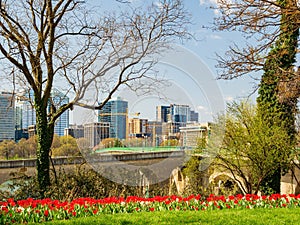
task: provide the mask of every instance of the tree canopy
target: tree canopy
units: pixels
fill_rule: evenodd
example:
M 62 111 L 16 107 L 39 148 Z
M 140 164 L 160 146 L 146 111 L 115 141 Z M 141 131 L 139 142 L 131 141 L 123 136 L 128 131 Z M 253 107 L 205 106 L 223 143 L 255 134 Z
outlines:
M 229 104 L 226 113 L 220 115 L 216 120 L 216 124 L 212 127 L 213 133 L 208 146 L 208 151 L 215 153 L 215 159 L 213 163 L 216 172 L 230 173 L 235 181 L 241 185 L 243 193 L 258 193 L 258 191 L 264 191 L 266 194 L 268 190 L 262 188 L 262 183 L 266 177 L 276 172 L 279 166 L 283 169 L 288 169 L 291 163 L 291 151 L 293 147 L 286 141 L 289 136 L 286 131 L 277 125 L 271 126 L 259 115 L 256 106 L 247 102 L 242 101 Z M 214 135 L 218 133 L 217 129 L 225 124 L 225 132 L 221 145 L 218 141 L 214 144 Z

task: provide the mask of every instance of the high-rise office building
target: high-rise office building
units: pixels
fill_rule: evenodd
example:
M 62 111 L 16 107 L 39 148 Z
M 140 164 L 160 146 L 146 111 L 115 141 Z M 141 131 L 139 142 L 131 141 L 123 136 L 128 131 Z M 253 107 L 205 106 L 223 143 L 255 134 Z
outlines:
M 170 106 L 156 106 L 156 121 L 159 122 L 168 122 L 170 119 Z
M 33 107 L 33 92 L 31 89 L 31 91 L 24 93 L 19 94 L 16 101 L 17 118 L 16 122 L 16 126 L 18 130 L 26 130 L 26 129 L 34 127 L 36 124 L 36 115 L 35 111 Z M 55 124 L 54 131 L 54 133 L 60 136 L 64 136 L 64 129 L 69 127 L 69 110 L 67 110 L 58 118 Z M 49 100 L 48 110 L 50 110 L 50 104 L 54 104 L 57 108 L 60 106 L 69 102 L 69 98 L 61 92 L 56 89 L 52 89 L 54 90 L 51 93 L 51 97 Z
M 130 119 L 129 120 L 129 124 L 128 122 L 129 130 L 129 134 L 146 134 L 147 132 L 148 123 L 148 119 L 132 118 Z
M 171 117 L 169 134 L 175 134 L 180 132 L 179 127 L 185 127 L 188 121 L 190 121 L 190 115 L 191 117 L 190 108 L 188 105 L 184 105 L 172 104 L 170 106 L 170 111 Z
M 33 92 L 32 91 L 29 93 L 18 93 L 15 100 L 16 120 L 16 127 L 15 134 L 16 132 L 15 140 L 17 141 L 21 139 L 22 138 L 28 138 L 29 136 L 28 129 L 29 127 L 33 128 L 36 123 L 36 115 L 35 111 L 32 106 L 33 102 L 31 97 L 29 96 L 33 96 Z
M 170 106 L 156 106 L 156 121 L 161 122 L 169 122 L 182 123 L 186 123 L 192 121 L 198 121 L 198 113 L 195 113 L 197 112 L 191 110 L 189 105 L 170 104 Z
M 199 113 L 192 110 L 190 111 L 191 115 L 190 118 L 190 122 L 199 122 Z
M 189 121 L 190 121 L 191 112 L 190 111 L 190 107 L 187 105 L 183 105 L 171 104 L 170 107 L 171 120 L 172 122 L 181 123 L 185 123 L 185 124 Z
M 115 100 L 111 100 L 106 103 L 98 112 L 98 122 L 109 122 L 110 124 L 110 133 L 109 137 L 113 138 L 124 139 L 128 136 L 127 122 L 128 116 L 128 102 L 123 100 L 119 97 Z
M 154 121 L 148 121 L 147 129 L 147 133 L 151 134 L 152 140 L 152 145 L 155 146 L 159 146 L 162 140 L 162 132 L 163 124 L 162 122 Z
M 0 92 L 0 141 L 5 140 L 14 140 L 15 138 L 15 105 L 14 96 L 12 93 L 8 92 Z
M 179 133 L 179 127 L 183 127 L 186 126 L 186 123 L 191 121 L 191 119 L 196 119 L 199 120 L 196 118 L 196 114 L 193 110 L 193 118 L 191 116 L 191 110 L 189 106 L 188 105 L 170 104 L 170 106 L 157 106 L 156 109 L 156 120 L 163 123 L 163 129 L 162 133 L 165 135 L 172 135 L 176 133 Z
M 69 127 L 69 110 L 67 110 L 63 113 L 62 113 L 55 123 L 54 132 L 56 134 L 59 136 L 63 136 L 64 134 L 64 129 Z M 56 89 L 52 89 L 54 90 L 51 92 L 51 96 L 52 102 L 58 109 L 58 107 L 63 105 L 69 103 L 69 98 L 64 94 Z

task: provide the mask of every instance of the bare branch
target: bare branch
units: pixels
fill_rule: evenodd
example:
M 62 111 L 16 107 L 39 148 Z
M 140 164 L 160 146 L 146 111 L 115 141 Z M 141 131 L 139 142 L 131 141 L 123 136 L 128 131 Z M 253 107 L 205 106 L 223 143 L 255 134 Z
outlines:
M 282 5 L 279 1 L 259 0 L 245 0 L 241 1 L 235 0 L 234 1 L 220 0 L 216 8 L 221 13 L 216 17 L 213 29 L 219 30 L 238 31 L 244 36 L 246 45 L 238 48 L 235 44 L 231 46 L 224 56 L 217 55 L 217 59 L 218 63 L 217 68 L 219 68 L 219 77 L 223 79 L 231 79 L 262 70 L 264 64 L 267 59 L 267 54 L 270 50 L 280 35 L 280 31 L 279 27 L 284 23 L 281 19 L 282 15 L 290 16 L 296 23 L 298 28 L 294 28 L 299 30 L 300 22 L 300 11 L 296 1 L 291 0 L 290 4 Z M 249 42 L 255 43 L 253 45 L 246 44 Z

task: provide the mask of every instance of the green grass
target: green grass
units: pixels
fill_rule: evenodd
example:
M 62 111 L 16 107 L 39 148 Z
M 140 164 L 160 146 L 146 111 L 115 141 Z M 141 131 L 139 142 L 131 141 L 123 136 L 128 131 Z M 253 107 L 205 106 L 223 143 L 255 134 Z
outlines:
M 233 209 L 227 210 L 203 211 L 195 212 L 197 211 L 176 211 L 154 212 L 146 212 L 127 214 L 102 215 L 97 217 L 79 218 L 63 221 L 57 221 L 42 223 L 48 225 L 54 224 L 67 225 L 75 224 L 84 225 L 92 224 L 103 225 L 148 225 L 187 224 L 208 225 L 206 224 L 221 225 L 239 224 L 248 225 L 255 225 L 259 224 L 268 225 L 274 224 L 275 225 L 291 224 L 295 225 L 300 224 L 300 208 L 289 209 L 287 208 L 280 208 L 276 209 L 249 209 L 237 210 Z

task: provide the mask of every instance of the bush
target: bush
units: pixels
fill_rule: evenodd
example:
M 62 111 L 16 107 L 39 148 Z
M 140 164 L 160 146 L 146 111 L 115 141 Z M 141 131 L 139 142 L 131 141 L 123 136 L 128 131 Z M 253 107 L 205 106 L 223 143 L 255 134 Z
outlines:
M 80 166 L 75 166 L 74 169 L 69 169 L 66 171 L 63 169 L 59 169 L 56 174 L 54 173 L 51 174 L 51 182 L 52 184 L 42 196 L 40 191 L 36 175 L 32 177 L 24 176 L 20 178 L 12 180 L 12 186 L 17 187 L 14 192 L 7 192 L 5 193 L 0 191 L 0 197 L 3 199 L 14 198 L 15 200 L 31 198 L 37 199 L 48 198 L 66 201 L 70 201 L 77 198 L 84 197 L 92 197 L 98 199 L 113 196 L 124 196 L 122 197 L 131 196 L 149 196 L 164 195 L 168 194 L 168 190 L 169 180 L 161 183 L 150 185 L 145 193 L 145 188 L 139 187 L 129 186 L 112 182 L 112 181 L 102 176 L 84 164 Z M 133 178 L 139 175 L 137 171 L 133 176 Z

